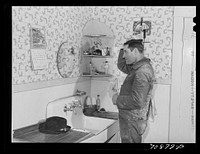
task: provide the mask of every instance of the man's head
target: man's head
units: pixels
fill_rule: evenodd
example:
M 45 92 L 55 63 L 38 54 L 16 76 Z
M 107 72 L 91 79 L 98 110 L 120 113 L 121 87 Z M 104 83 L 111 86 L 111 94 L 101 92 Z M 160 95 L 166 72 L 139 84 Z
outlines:
M 124 51 L 123 58 L 125 58 L 126 62 L 126 64 L 130 64 L 135 63 L 144 57 L 144 54 L 143 53 L 144 47 L 141 39 L 137 40 L 135 39 L 131 39 L 133 40 L 130 40 L 124 43 L 124 49 L 123 49 Z

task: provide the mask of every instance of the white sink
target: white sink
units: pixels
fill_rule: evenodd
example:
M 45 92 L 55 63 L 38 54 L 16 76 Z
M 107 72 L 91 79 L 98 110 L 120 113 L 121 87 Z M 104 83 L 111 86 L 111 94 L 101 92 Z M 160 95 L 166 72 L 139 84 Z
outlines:
M 108 132 L 107 134 L 108 129 L 106 129 L 117 121 L 115 120 L 102 118 L 86 116 L 83 114 L 82 109 L 77 107 L 74 111 L 70 111 L 64 112 L 64 107 L 67 103 L 71 102 L 74 98 L 63 99 L 53 103 L 47 107 L 47 118 L 53 116 L 58 116 L 63 117 L 67 119 L 67 125 L 71 126 L 71 130 L 72 129 L 80 131 L 87 132 L 94 134 L 94 136 L 80 142 L 105 142 L 108 138 Z
M 110 119 L 106 119 L 102 118 L 92 117 L 84 116 L 83 120 L 85 120 L 80 124 L 82 125 L 72 127 L 72 129 L 76 129 L 82 131 L 80 130 L 85 131 L 86 131 L 94 133 L 96 135 L 103 131 L 115 122 L 115 120 Z
M 108 140 L 109 137 L 113 135 L 110 134 L 110 132 L 115 133 L 117 133 L 118 127 L 118 125 L 113 125 L 117 122 L 116 120 L 101 118 L 96 117 L 86 116 L 83 114 L 81 109 L 77 108 L 74 114 L 72 111 L 72 114 L 67 114 L 68 125 L 72 126 L 71 127 L 71 129 L 76 130 L 83 132 L 88 132 L 89 134 L 87 135 L 93 134 L 93 136 L 87 139 L 80 139 L 80 143 L 103 143 Z M 112 131 L 107 130 L 110 129 L 114 130 L 114 132 Z M 114 129 L 112 128 L 115 127 Z M 117 126 L 117 130 L 116 128 Z M 83 138 L 85 138 L 84 136 Z
M 80 143 L 103 143 L 108 140 L 111 135 L 109 129 L 115 130 L 111 132 L 113 133 L 111 134 L 115 133 L 113 134 L 117 133 L 117 131 L 115 132 L 114 131 L 118 129 L 118 125 L 115 124 L 118 124 L 116 120 L 108 119 L 93 117 L 89 117 L 85 116 L 84 119 L 84 121 L 81 126 L 80 124 L 79 127 L 73 127 L 72 129 L 78 130 L 80 131 L 89 132 L 94 134 L 95 135 L 87 139 L 81 141 Z M 112 128 L 115 127 L 114 129 Z M 116 128 L 117 126 L 117 129 Z

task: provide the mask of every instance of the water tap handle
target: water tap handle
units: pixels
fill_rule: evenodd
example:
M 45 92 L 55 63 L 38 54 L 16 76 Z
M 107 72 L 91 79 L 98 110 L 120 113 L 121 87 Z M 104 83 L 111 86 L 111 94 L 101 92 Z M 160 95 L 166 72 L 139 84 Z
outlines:
M 85 91 L 81 91 L 77 89 L 75 93 L 75 95 L 82 96 L 82 95 L 86 95 L 86 92 Z
M 75 100 L 71 101 L 74 102 L 72 104 L 73 108 L 78 107 L 82 108 L 82 105 L 80 100 Z

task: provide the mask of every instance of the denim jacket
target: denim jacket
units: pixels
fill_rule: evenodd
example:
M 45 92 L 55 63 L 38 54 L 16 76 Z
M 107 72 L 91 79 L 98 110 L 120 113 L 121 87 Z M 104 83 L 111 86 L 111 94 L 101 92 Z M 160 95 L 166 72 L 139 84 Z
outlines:
M 153 83 L 155 78 L 153 68 L 151 64 L 149 59 L 145 57 L 139 61 L 134 64 L 130 64 L 130 65 L 126 64 L 125 60 L 123 57 L 123 51 L 120 51 L 118 59 L 118 63 L 117 65 L 119 69 L 120 70 L 124 73 L 128 74 L 127 75 L 121 87 L 119 95 L 117 99 L 116 105 L 117 105 L 119 111 L 119 115 L 125 119 L 139 119 L 146 120 L 148 117 L 148 112 L 151 105 L 148 103 L 152 102 L 150 100 L 152 95 Z

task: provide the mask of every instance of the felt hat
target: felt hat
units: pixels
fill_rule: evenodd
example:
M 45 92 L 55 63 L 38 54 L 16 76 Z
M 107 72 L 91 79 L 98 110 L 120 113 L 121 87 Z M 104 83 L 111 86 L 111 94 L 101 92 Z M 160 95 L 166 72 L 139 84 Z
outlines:
M 67 120 L 64 118 L 56 116 L 51 117 L 47 118 L 45 122 L 39 124 L 39 132 L 43 133 L 52 134 L 56 134 L 65 133 L 69 131 L 71 127 L 69 126 L 67 126 Z

